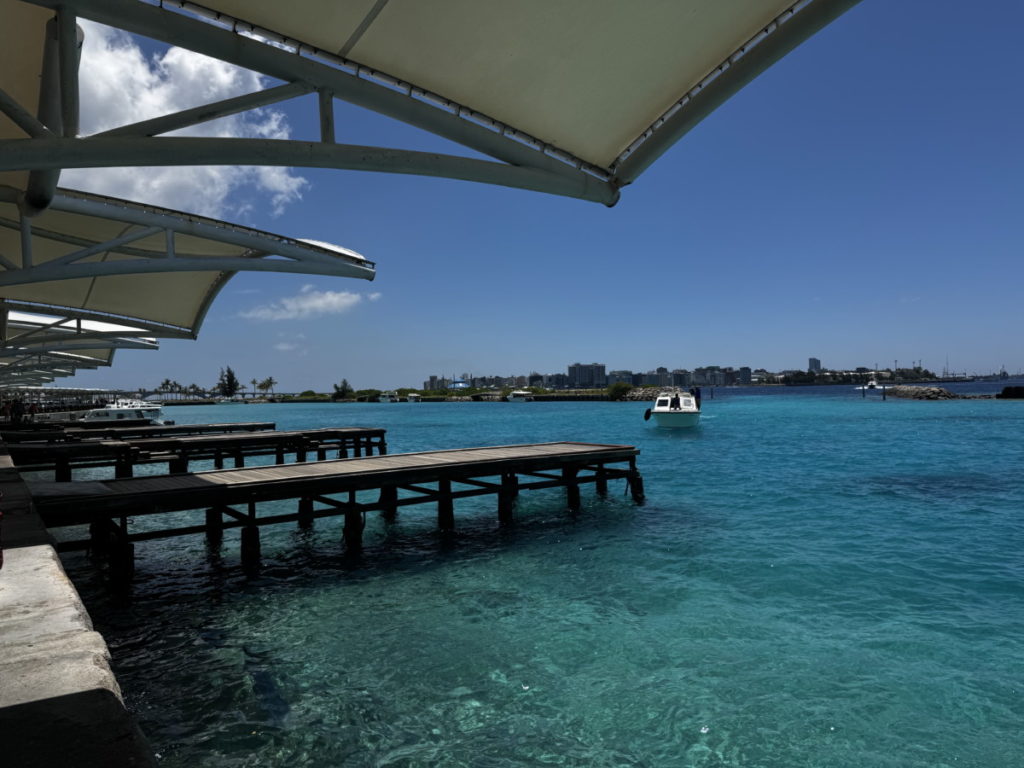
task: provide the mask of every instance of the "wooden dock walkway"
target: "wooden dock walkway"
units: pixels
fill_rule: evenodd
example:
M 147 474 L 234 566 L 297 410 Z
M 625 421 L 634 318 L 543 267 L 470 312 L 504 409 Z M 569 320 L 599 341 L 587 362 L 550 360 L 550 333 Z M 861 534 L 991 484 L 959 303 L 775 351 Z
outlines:
M 131 573 L 134 541 L 205 532 L 212 541 L 219 541 L 225 528 L 241 527 L 243 560 L 259 559 L 259 526 L 289 521 L 309 526 L 315 518 L 344 515 L 344 539 L 350 548 L 360 547 L 366 512 L 377 511 L 392 519 L 400 506 L 436 502 L 439 528 L 454 529 L 454 499 L 489 494 L 498 495 L 498 520 L 511 523 L 515 500 L 520 491 L 564 486 L 569 509 L 580 508 L 579 484 L 594 482 L 600 495 L 607 493 L 608 479 L 625 478 L 637 503 L 643 501 L 643 484 L 634 460 L 640 451 L 632 446 L 566 442 L 556 442 L 397 454 L 284 465 L 218 470 L 188 474 L 70 483 L 29 482 L 35 506 L 48 528 L 90 524 L 90 539 L 61 542 L 59 550 L 94 548 L 107 551 L 116 570 Z M 139 532 L 129 531 L 129 518 L 175 511 L 206 509 L 204 524 Z M 298 499 L 298 509 L 293 513 L 258 515 L 258 503 Z M 380 490 L 375 501 L 357 501 L 356 492 Z M 331 497 L 347 493 L 346 501 Z
M 49 428 L 19 429 L 8 429 L 0 430 L 0 440 L 8 444 L 27 442 L 58 442 L 111 439 L 115 440 L 133 438 L 211 434 L 224 434 L 238 432 L 270 431 L 276 428 L 276 422 L 232 422 L 227 423 L 167 425 L 143 425 L 135 426 L 82 428 L 77 426 L 62 427 L 54 424 Z
M 286 454 L 294 454 L 296 462 L 305 462 L 310 454 L 323 461 L 330 453 L 339 458 L 367 456 L 386 453 L 385 429 L 364 427 L 343 427 L 288 431 L 255 431 L 177 436 L 147 437 L 98 440 L 76 440 L 53 443 L 17 443 L 7 446 L 11 457 L 21 471 L 53 471 L 57 482 L 69 482 L 75 469 L 113 467 L 117 478 L 133 477 L 135 465 L 167 462 L 169 473 L 187 473 L 191 461 L 213 460 L 215 468 L 222 469 L 226 460 L 233 460 L 235 468 L 245 467 L 246 457 L 274 455 L 277 464 L 284 464 Z

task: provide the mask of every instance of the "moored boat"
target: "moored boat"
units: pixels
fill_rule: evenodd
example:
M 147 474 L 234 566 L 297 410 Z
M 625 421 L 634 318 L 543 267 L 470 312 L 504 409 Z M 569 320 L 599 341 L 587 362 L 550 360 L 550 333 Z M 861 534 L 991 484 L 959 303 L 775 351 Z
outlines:
M 525 402 L 532 401 L 533 397 L 532 393 L 526 390 L 521 390 L 517 389 L 510 392 L 506 399 L 509 402 Z
M 174 424 L 164 418 L 160 404 L 136 400 L 119 399 L 108 405 L 88 409 L 34 414 L 33 421 L 39 423 L 83 426 L 90 427 L 138 425 L 155 425 Z

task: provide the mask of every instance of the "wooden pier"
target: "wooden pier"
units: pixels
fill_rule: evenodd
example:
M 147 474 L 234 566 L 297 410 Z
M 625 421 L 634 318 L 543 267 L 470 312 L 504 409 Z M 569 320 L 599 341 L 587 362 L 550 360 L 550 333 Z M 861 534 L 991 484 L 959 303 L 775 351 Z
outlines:
M 246 457 L 274 455 L 277 464 L 284 464 L 286 455 L 294 454 L 296 462 L 305 462 L 311 455 L 321 462 L 329 457 L 343 458 L 386 454 L 385 430 L 380 428 L 345 427 L 289 431 L 253 431 L 195 435 L 133 438 L 126 434 L 119 439 L 78 440 L 50 443 L 16 443 L 8 446 L 9 455 L 21 471 L 53 471 L 57 482 L 69 482 L 75 469 L 113 467 L 117 478 L 133 477 L 135 465 L 167 463 L 169 473 L 188 473 L 190 462 L 212 459 L 216 469 L 223 469 L 227 460 L 233 461 L 235 468 L 245 467 Z
M 0 430 L 0 440 L 8 444 L 27 442 L 63 442 L 83 440 L 118 439 L 209 434 L 224 434 L 236 432 L 250 432 L 274 430 L 277 425 L 273 422 L 234 422 L 228 423 L 168 425 L 150 425 L 84 428 L 77 426 L 50 425 L 48 429 L 36 424 L 34 429 L 10 429 Z
M 134 542 L 204 532 L 212 543 L 220 542 L 224 528 L 242 528 L 242 561 L 253 562 L 259 558 L 259 526 L 290 521 L 309 527 L 317 517 L 343 516 L 345 544 L 352 549 L 360 548 L 366 513 L 375 511 L 392 520 L 401 506 L 436 503 L 438 526 L 445 531 L 455 527 L 454 503 L 456 499 L 489 494 L 497 495 L 497 517 L 502 524 L 512 522 L 516 497 L 523 490 L 565 487 L 568 508 L 580 508 L 580 484 L 594 483 L 599 495 L 606 494 L 609 479 L 626 478 L 635 502 L 643 502 L 643 484 L 634 460 L 640 451 L 632 446 L 558 442 L 396 454 L 283 465 L 220 470 L 187 474 L 69 483 L 29 482 L 35 506 L 48 528 L 90 525 L 90 538 L 59 543 L 58 550 L 90 549 L 106 552 L 116 573 L 131 575 Z M 129 531 L 129 518 L 185 510 L 206 510 L 203 524 L 138 532 Z M 297 499 L 296 512 L 259 514 L 259 503 Z M 356 499 L 359 491 L 378 491 L 377 498 L 370 501 Z

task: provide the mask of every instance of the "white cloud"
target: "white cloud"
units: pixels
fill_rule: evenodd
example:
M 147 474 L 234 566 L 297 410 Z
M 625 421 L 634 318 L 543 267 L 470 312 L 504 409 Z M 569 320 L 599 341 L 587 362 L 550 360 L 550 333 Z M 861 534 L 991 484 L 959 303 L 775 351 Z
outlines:
M 80 19 L 85 34 L 81 70 L 90 76 L 81 78 L 81 130 L 86 135 L 262 89 L 265 85 L 261 75 L 175 46 L 147 58 L 131 36 L 121 31 Z M 273 215 L 280 215 L 288 204 L 298 201 L 309 182 L 284 167 L 199 166 L 172 166 L 147 168 L 79 169 L 63 172 L 62 185 L 216 217 L 243 215 L 253 208 L 253 193 L 267 198 L 260 204 L 269 206 Z M 181 130 L 176 135 L 286 139 L 291 133 L 284 113 L 265 107 Z
M 300 319 L 304 319 L 347 312 L 362 302 L 364 298 L 361 294 L 347 291 L 318 291 L 311 285 L 304 285 L 297 295 L 282 298 L 270 303 L 240 312 L 240 316 L 245 319 L 270 321 Z M 376 293 L 366 297 L 370 300 L 376 300 L 381 294 Z

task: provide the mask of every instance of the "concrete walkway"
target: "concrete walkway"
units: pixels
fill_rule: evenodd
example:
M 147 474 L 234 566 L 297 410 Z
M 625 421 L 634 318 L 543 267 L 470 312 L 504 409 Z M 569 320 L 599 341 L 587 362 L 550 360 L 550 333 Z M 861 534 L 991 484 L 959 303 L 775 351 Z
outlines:
M 152 750 L 122 703 L 120 689 L 109 666 L 109 652 L 103 637 L 94 631 L 86 609 L 64 571 L 43 524 L 33 510 L 29 493 L 0 443 L 0 500 L 3 565 L 0 569 L 0 730 L 4 765 L 13 767 L 56 766 L 155 766 Z

